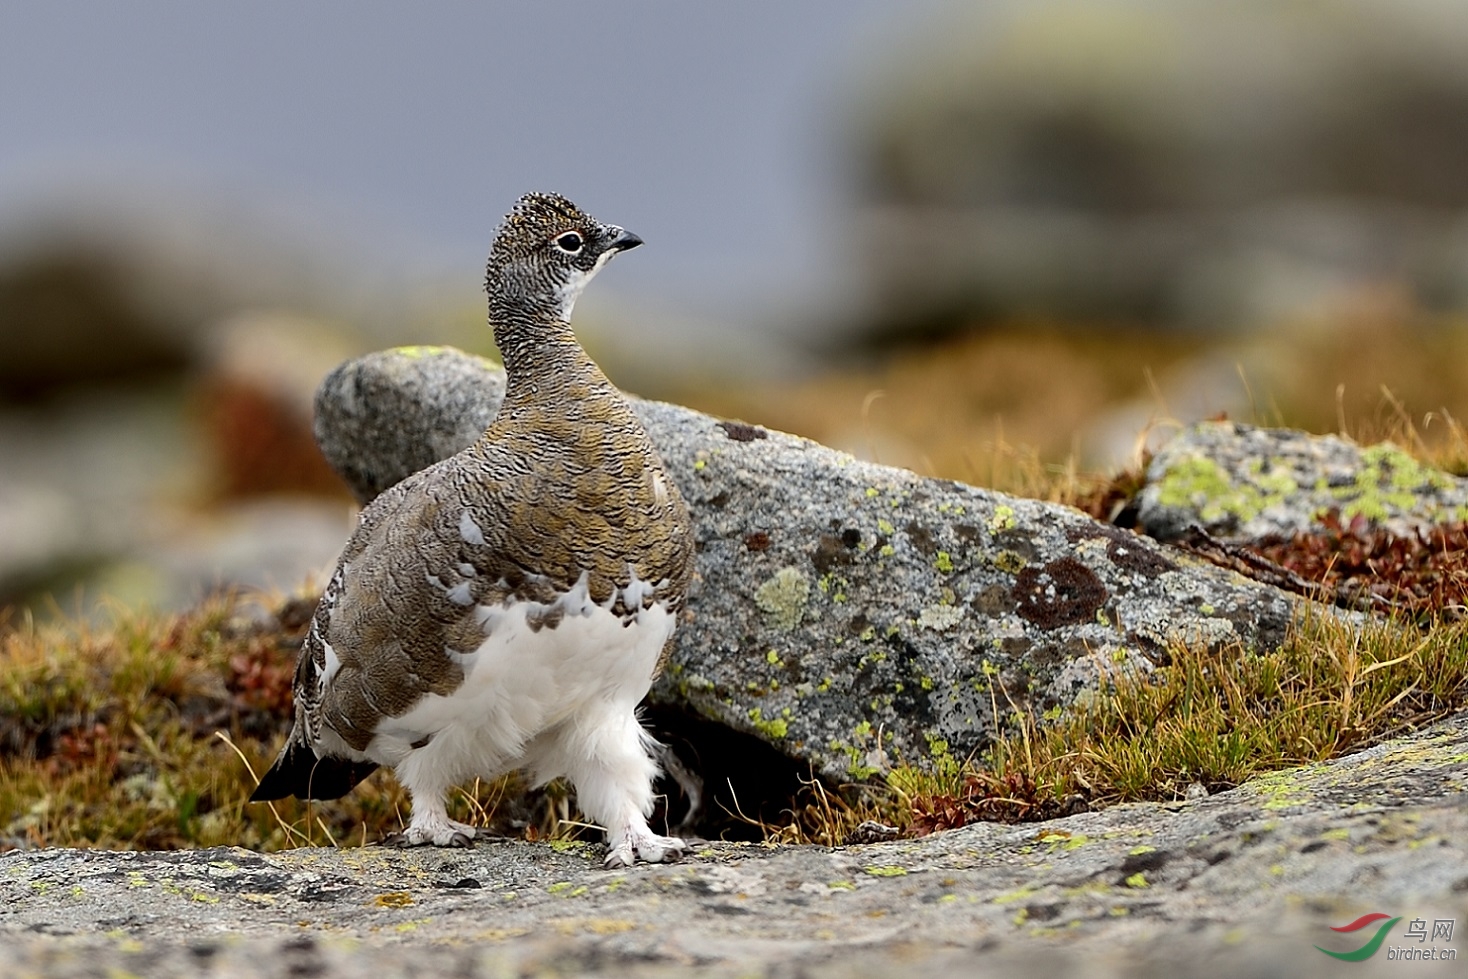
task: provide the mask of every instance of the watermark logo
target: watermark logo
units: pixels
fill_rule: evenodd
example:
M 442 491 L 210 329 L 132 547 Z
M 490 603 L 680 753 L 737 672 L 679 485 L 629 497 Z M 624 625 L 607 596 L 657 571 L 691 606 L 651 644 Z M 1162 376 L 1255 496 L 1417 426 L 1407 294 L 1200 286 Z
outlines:
M 1452 942 L 1456 918 L 1439 918 L 1432 921 L 1430 930 L 1426 919 L 1418 917 L 1408 922 L 1404 936 L 1405 941 L 1416 941 L 1418 945 L 1388 946 L 1387 958 L 1391 960 L 1456 960 L 1456 949 L 1424 945 L 1430 937 L 1435 944 L 1439 939 L 1445 942 Z M 1403 916 L 1392 916 L 1379 912 L 1366 914 L 1347 924 L 1331 927 L 1332 931 L 1340 933 L 1355 933 L 1376 925 L 1374 932 L 1359 948 L 1348 951 L 1335 951 L 1316 945 L 1319 951 L 1340 961 L 1359 962 L 1368 959 L 1379 951 L 1392 928 L 1401 921 Z
M 1330 928 L 1336 932 L 1354 932 L 1384 919 L 1389 919 L 1379 926 L 1372 937 L 1357 949 L 1347 952 L 1335 952 L 1317 945 L 1317 949 L 1327 955 L 1343 961 L 1354 962 L 1363 961 L 1375 954 L 1383 943 L 1391 927 L 1401 920 L 1400 916 L 1391 918 L 1386 914 L 1378 912 L 1364 915 L 1346 925 Z

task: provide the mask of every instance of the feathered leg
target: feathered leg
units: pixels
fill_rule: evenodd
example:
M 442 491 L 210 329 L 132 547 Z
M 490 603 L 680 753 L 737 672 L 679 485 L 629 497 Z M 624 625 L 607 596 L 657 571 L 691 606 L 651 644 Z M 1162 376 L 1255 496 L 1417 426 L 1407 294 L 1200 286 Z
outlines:
M 658 862 L 676 859 L 688 848 L 684 840 L 655 834 L 646 823 L 653 807 L 652 783 L 658 771 L 649 751 L 652 742 L 632 712 L 609 707 L 605 712 L 584 716 L 558 730 L 533 764 L 539 778 L 567 775 L 576 788 L 578 805 L 584 814 L 607 829 L 608 853 L 604 863 L 608 867 L 630 867 L 635 861 Z

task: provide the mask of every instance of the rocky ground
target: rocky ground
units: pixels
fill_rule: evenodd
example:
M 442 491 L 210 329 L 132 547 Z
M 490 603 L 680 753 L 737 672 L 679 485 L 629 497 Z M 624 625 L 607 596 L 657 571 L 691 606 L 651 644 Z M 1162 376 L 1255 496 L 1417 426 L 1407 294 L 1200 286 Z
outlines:
M 1346 952 L 1362 946 L 1371 929 L 1340 935 L 1329 930 L 1373 911 L 1401 917 L 1375 957 L 1349 968 L 1362 975 L 1389 973 L 1393 946 L 1457 951 L 1463 936 L 1418 943 L 1404 935 L 1412 919 L 1468 924 L 1468 715 L 1334 762 L 1275 774 L 1219 795 L 1166 805 L 1131 805 L 1025 826 L 980 824 L 919 839 L 839 848 L 706 844 L 678 865 L 601 870 L 599 846 L 485 841 L 468 850 L 303 849 L 267 855 L 236 849 L 165 853 L 52 850 L 0 854 L 0 974 L 92 976 L 347 976 L 368 971 L 384 976 L 893 976 L 914 974 L 1324 976 L 1344 968 L 1314 947 Z M 1413 975 L 1458 974 L 1460 962 L 1413 962 Z

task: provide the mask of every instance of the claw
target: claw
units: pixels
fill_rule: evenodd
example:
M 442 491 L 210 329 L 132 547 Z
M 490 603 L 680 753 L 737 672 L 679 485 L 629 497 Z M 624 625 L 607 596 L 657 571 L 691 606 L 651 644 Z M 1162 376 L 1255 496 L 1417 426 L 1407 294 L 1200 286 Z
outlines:
M 391 834 L 382 840 L 383 845 L 406 848 L 429 845 L 440 847 L 465 848 L 471 846 L 478 833 L 474 827 L 452 821 L 447 821 L 443 823 L 427 822 L 418 825 L 410 824 L 405 831 Z
M 631 867 L 638 860 L 650 863 L 675 862 L 687 851 L 688 845 L 684 840 L 672 837 L 658 836 L 645 829 L 630 829 L 615 841 L 609 841 L 609 850 L 604 862 L 604 868 L 611 869 Z

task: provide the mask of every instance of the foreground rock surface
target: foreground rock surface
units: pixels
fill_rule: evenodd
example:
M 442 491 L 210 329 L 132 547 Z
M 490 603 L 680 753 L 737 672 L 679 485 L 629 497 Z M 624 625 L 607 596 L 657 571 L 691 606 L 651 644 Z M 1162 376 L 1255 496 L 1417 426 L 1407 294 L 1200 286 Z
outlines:
M 469 850 L 305 849 L 266 855 L 235 849 L 158 854 L 55 850 L 0 854 L 0 974 L 185 976 L 372 975 L 820 976 L 979 975 L 1339 975 L 1342 966 L 1311 946 L 1349 952 L 1364 940 L 1328 930 L 1375 910 L 1402 917 L 1387 943 L 1401 947 L 1409 920 L 1455 919 L 1455 937 L 1430 943 L 1448 950 L 1463 945 L 1468 909 L 1468 715 L 1338 761 L 1277 773 L 1226 793 L 1180 804 L 1123 806 L 1028 826 L 981 824 L 921 839 L 837 849 L 708 844 L 680 864 L 601 871 L 598 846 L 484 842 Z M 1387 974 L 1401 966 L 1383 951 L 1352 974 Z M 1462 962 L 1413 962 L 1414 975 L 1447 975 Z
M 1194 524 L 1216 537 L 1245 541 L 1318 530 L 1320 517 L 1333 509 L 1345 524 L 1359 517 L 1401 536 L 1430 524 L 1468 519 L 1468 481 L 1426 466 L 1392 443 L 1362 447 L 1334 435 L 1318 436 L 1297 430 L 1260 428 L 1233 422 L 1205 422 L 1188 429 L 1164 445 L 1149 464 L 1146 484 L 1139 498 L 1139 518 L 1149 535 L 1162 540 L 1178 538 Z
M 1279 643 L 1291 618 L 1293 598 L 1063 507 L 1022 499 L 860 461 L 812 442 L 666 404 L 638 401 L 634 405 L 693 513 L 698 552 L 691 607 L 651 701 L 683 708 L 759 738 L 835 780 L 861 778 L 948 752 L 963 758 L 985 742 L 999 713 L 1067 704 L 1110 669 L 1151 670 L 1176 640 L 1269 647 Z M 462 419 L 456 438 L 468 446 L 493 410 L 464 411 L 466 395 L 496 407 L 503 386 L 498 368 L 450 348 L 408 348 L 361 358 L 332 373 L 318 395 L 317 433 L 328 460 L 368 499 L 419 465 L 399 447 L 428 444 L 445 430 L 445 418 Z

